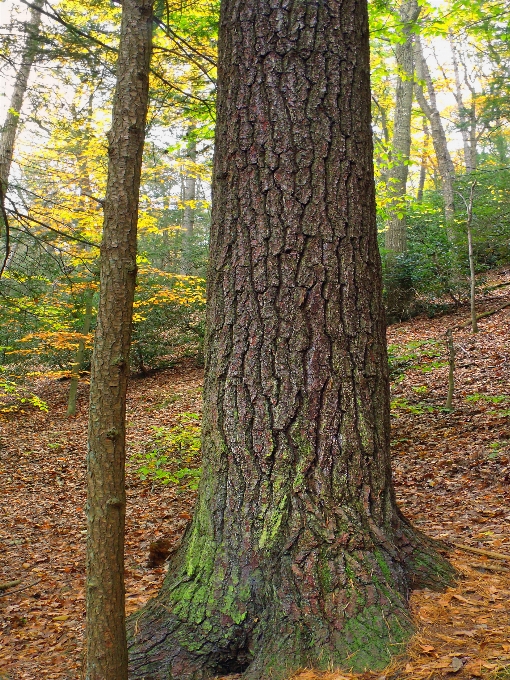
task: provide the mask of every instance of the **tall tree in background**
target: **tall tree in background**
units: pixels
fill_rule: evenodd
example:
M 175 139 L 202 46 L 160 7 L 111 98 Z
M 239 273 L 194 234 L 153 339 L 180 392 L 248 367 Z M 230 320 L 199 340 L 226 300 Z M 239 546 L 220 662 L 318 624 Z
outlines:
M 416 0 L 404 0 L 400 7 L 399 14 L 402 25 L 403 40 L 395 45 L 397 77 L 393 123 L 393 134 L 391 148 L 391 162 L 387 177 L 388 208 L 388 218 L 385 235 L 386 261 L 386 294 L 385 299 L 388 318 L 399 318 L 407 313 L 407 308 L 412 296 L 412 286 L 400 276 L 396 268 L 397 256 L 407 253 L 406 197 L 411 145 L 411 122 L 414 86 L 414 26 L 421 9 Z
M 414 44 L 415 48 L 416 70 L 417 80 L 415 90 L 417 100 L 423 112 L 430 122 L 430 131 L 442 184 L 442 188 L 446 226 L 449 231 L 454 217 L 454 188 L 455 168 L 448 147 L 447 140 L 437 103 L 436 93 L 430 72 L 424 54 L 420 37 L 416 36 Z
M 3 195 L 6 191 L 12 161 L 16 134 L 20 117 L 20 113 L 27 88 L 31 69 L 37 52 L 39 30 L 41 19 L 41 10 L 44 0 L 34 0 L 29 17 L 25 25 L 26 41 L 21 55 L 20 64 L 15 77 L 7 114 L 0 135 L 0 182 Z
M 423 116 L 423 137 L 421 153 L 419 179 L 416 197 L 417 203 L 422 203 L 423 199 L 427 170 L 427 161 L 430 133 L 427 121 L 426 116 Z
M 192 254 L 192 248 L 194 232 L 195 218 L 195 207 L 197 183 L 195 163 L 197 159 L 197 144 L 194 135 L 195 126 L 191 125 L 188 130 L 184 157 L 187 162 L 183 167 L 182 190 L 183 216 L 182 220 L 183 240 L 181 271 L 182 274 L 189 274 L 193 271 Z
M 464 160 L 466 172 L 470 173 L 476 170 L 477 166 L 477 130 L 476 91 L 468 75 L 468 68 L 454 37 L 450 32 L 449 39 L 452 55 L 452 62 L 454 70 L 455 80 L 454 96 L 457 104 L 458 122 L 463 141 Z M 470 101 L 468 106 L 465 105 L 463 91 L 463 83 L 470 92 Z M 463 70 L 463 78 L 461 78 L 460 66 Z
M 5 260 L 2 266 L 2 271 L 9 257 L 10 246 L 5 206 L 5 201 L 13 155 L 14 148 L 23 100 L 27 89 L 29 76 L 38 49 L 38 38 L 43 0 L 34 0 L 29 17 L 25 25 L 26 41 L 21 56 L 21 61 L 14 80 L 13 88 L 6 117 L 0 133 L 0 204 L 1 208 L 0 225 L 0 236 L 5 231 Z
M 414 85 L 414 51 L 413 47 L 414 35 L 413 28 L 421 9 L 418 5 L 417 0 L 404 0 L 401 5 L 399 15 L 402 23 L 403 41 L 398 43 L 395 47 L 396 64 L 398 71 L 395 95 L 395 107 L 393 123 L 393 135 L 391 149 L 391 166 L 388 173 L 388 193 L 390 198 L 389 211 L 389 217 L 385 234 L 385 246 L 391 266 L 391 260 L 396 255 L 406 253 L 406 222 L 404 212 L 404 204 L 407 188 L 411 142 L 411 120 Z
M 380 668 L 411 632 L 406 598 L 415 583 L 436 583 L 451 571 L 430 544 L 405 521 L 397 509 L 391 478 L 389 450 L 389 397 L 380 261 L 377 249 L 370 113 L 368 24 L 365 0 L 288 3 L 283 0 L 223 0 L 220 21 L 219 72 L 209 288 L 203 435 L 203 473 L 195 517 L 169 567 L 169 574 L 159 595 L 130 620 L 131 677 L 155 680 L 204 678 L 227 671 L 246 670 L 245 679 L 281 678 L 300 667 Z
M 123 4 L 116 87 L 113 106 L 112 127 L 108 135 L 108 177 L 104 208 L 105 219 L 101 250 L 100 299 L 91 374 L 87 468 L 88 478 L 87 527 L 87 581 L 86 585 L 87 629 L 86 680 L 122 680 L 127 677 L 127 653 L 125 632 L 124 571 L 125 478 L 125 402 L 134 292 L 137 268 L 136 259 L 139 190 L 148 101 L 149 69 L 152 40 L 152 0 L 124 0 Z

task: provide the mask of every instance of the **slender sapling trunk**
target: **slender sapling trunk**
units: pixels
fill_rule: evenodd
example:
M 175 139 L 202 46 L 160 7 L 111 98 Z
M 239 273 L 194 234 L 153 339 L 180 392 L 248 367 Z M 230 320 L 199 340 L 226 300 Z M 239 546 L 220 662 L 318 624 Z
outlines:
M 414 43 L 415 50 L 416 70 L 418 81 L 415 86 L 416 97 L 420 107 L 429 120 L 431 134 L 439 171 L 441 176 L 446 226 L 448 232 L 449 240 L 453 242 L 452 224 L 454 216 L 454 183 L 455 171 L 452 159 L 448 148 L 446 136 L 437 104 L 436 93 L 430 72 L 424 55 L 420 37 L 416 36 Z M 423 82 L 428 95 L 428 101 L 425 96 Z
M 75 360 L 71 372 L 71 379 L 68 400 L 67 417 L 76 415 L 76 410 L 77 394 L 80 372 L 83 367 L 83 362 L 85 350 L 85 337 L 80 338 Z M 85 315 L 82 330 L 82 336 L 87 336 L 90 331 L 92 316 L 92 292 L 89 292 L 86 303 Z
M 454 381 L 455 359 L 455 350 L 453 342 L 453 338 L 451 329 L 448 329 L 446 333 L 446 343 L 448 352 L 449 372 L 448 391 L 447 398 L 445 406 L 447 410 L 452 410 L 453 397 L 454 393 Z
M 91 373 L 90 405 L 87 462 L 88 493 L 87 508 L 87 580 L 86 584 L 87 640 L 86 680 L 127 680 L 127 651 L 125 629 L 124 558 L 125 496 L 125 405 L 133 303 L 136 275 L 136 251 L 139 189 L 148 100 L 149 69 L 152 39 L 152 0 L 124 0 L 111 131 L 108 135 L 108 177 L 104 208 L 104 230 L 101 248 L 100 297 Z
M 476 301 L 475 297 L 476 291 L 476 275 L 473 249 L 472 232 L 473 205 L 474 197 L 474 192 L 476 185 L 476 180 L 471 184 L 469 200 L 467 206 L 467 218 L 466 222 L 467 228 L 468 252 L 470 273 L 470 298 L 471 318 L 472 332 L 477 334 L 478 330 L 476 308 Z

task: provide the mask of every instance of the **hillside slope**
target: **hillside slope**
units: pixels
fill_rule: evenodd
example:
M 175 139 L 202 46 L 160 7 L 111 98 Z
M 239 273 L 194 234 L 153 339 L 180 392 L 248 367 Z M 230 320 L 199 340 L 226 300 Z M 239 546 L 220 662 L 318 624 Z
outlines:
M 386 674 L 366 674 L 361 677 L 372 678 L 510 678 L 510 523 L 510 379 L 509 368 L 510 306 L 480 320 L 480 333 L 472 335 L 468 327 L 454 329 L 456 358 L 454 411 L 445 411 L 448 371 L 444 332 L 468 319 L 468 308 L 437 319 L 419 318 L 388 329 L 392 371 L 392 418 L 395 479 L 401 509 L 426 533 L 451 544 L 453 561 L 463 576 L 457 586 L 440 595 L 424 590 L 413 594 L 411 603 L 418 630 L 405 659 L 397 660 Z M 0 678 L 19 680 L 80 678 L 84 613 L 84 512 L 85 498 L 86 386 L 81 386 L 78 417 L 65 419 L 67 384 L 43 379 L 36 386 L 37 393 L 48 402 L 49 412 L 30 410 L 0 416 L 0 501 L 2 517 L 0 539 L 2 584 L 19 580 L 19 584 L 0 591 Z M 202 372 L 189 363 L 142 380 L 132 379 L 129 391 L 128 416 L 129 461 L 128 470 L 128 514 L 126 560 L 127 607 L 131 612 L 159 589 L 165 566 L 148 567 L 150 543 L 165 537 L 170 547 L 177 542 L 191 515 L 196 493 L 184 484 L 166 486 L 139 478 L 137 471 L 150 453 L 161 449 L 165 431 L 180 424 L 179 413 L 200 413 Z M 508 288 L 499 288 L 479 301 L 480 312 L 495 310 L 507 302 Z M 300 679 L 354 677 L 347 674 L 316 675 L 304 671 Z M 498 281 L 510 280 L 508 271 Z

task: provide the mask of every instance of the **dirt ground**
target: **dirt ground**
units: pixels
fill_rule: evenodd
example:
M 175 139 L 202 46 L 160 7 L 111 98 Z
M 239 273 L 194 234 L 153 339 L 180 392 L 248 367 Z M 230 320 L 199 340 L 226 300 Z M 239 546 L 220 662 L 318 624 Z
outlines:
M 395 479 L 399 501 L 406 515 L 425 532 L 451 545 L 453 562 L 463 577 L 445 593 L 418 591 L 412 594 L 411 607 L 417 630 L 405 657 L 396 659 L 386 671 L 355 676 L 341 673 L 319 674 L 304 670 L 299 680 L 358 678 L 422 680 L 440 678 L 510 678 L 510 377 L 509 368 L 510 306 L 479 321 L 480 331 L 474 336 L 468 327 L 453 330 L 456 356 L 454 411 L 445 411 L 448 371 L 444 332 L 470 318 L 465 306 L 453 314 L 434 319 L 421 318 L 390 327 L 388 334 L 393 371 L 392 416 Z M 87 385 L 80 386 L 78 417 L 65 418 L 68 383 L 41 378 L 34 388 L 50 407 L 47 413 L 33 409 L 0 415 L 0 678 L 4 680 L 81 679 L 84 621 L 85 464 Z M 200 413 L 202 373 L 191 361 L 149 377 L 131 380 L 128 403 L 128 510 L 126 544 L 127 612 L 132 612 L 158 591 L 166 567 L 148 567 L 149 544 L 159 537 L 177 541 L 190 518 L 195 500 L 195 491 L 138 478 L 139 456 L 151 448 L 157 427 L 173 427 L 182 412 Z M 499 288 L 479 300 L 479 312 L 495 310 L 507 302 L 508 288 Z M 498 282 L 510 281 L 510 272 L 503 272 Z M 7 589 L 6 582 L 20 581 Z

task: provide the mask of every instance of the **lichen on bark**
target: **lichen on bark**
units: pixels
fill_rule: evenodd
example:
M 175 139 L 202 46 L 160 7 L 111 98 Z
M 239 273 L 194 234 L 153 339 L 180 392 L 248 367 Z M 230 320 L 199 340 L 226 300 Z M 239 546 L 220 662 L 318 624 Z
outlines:
M 377 248 L 371 136 L 367 10 L 364 0 L 287 2 L 283 0 L 223 0 L 220 24 L 218 102 L 208 296 L 203 435 L 203 472 L 195 516 L 175 556 L 160 594 L 129 620 L 131 678 L 195 680 L 242 669 L 247 680 L 284 678 L 300 667 L 361 669 L 384 667 L 393 652 L 399 651 L 412 630 L 406 601 L 413 580 L 445 582 L 453 572 L 428 541 L 414 530 L 397 509 L 392 485 L 389 448 L 389 393 L 380 261 Z

